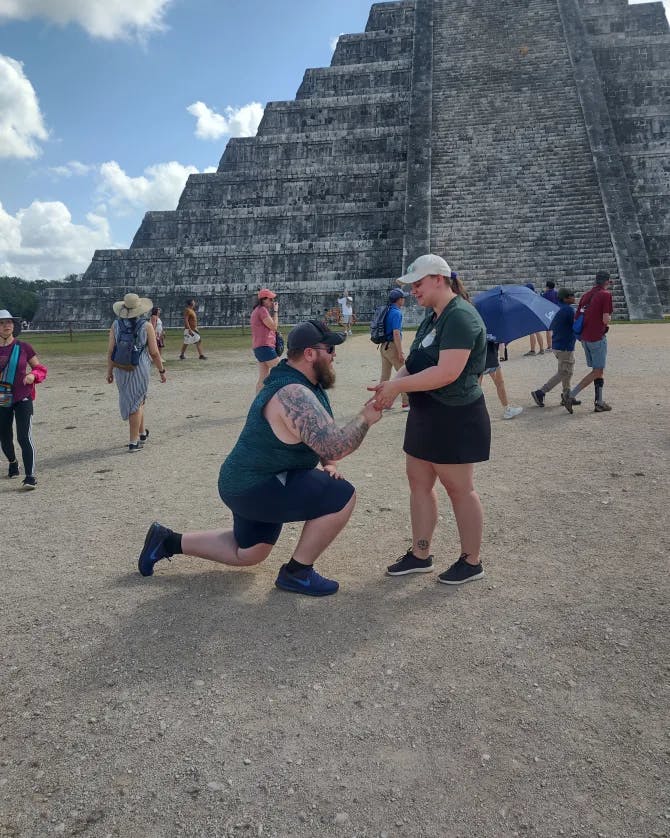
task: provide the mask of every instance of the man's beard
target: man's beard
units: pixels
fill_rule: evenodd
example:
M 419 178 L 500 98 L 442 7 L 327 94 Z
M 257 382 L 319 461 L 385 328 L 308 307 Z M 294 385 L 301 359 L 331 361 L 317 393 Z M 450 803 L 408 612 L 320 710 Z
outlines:
M 312 370 L 316 379 L 316 383 L 321 386 L 324 390 L 330 389 L 334 385 L 336 376 L 335 371 L 330 361 L 330 360 L 318 358 L 313 362 Z

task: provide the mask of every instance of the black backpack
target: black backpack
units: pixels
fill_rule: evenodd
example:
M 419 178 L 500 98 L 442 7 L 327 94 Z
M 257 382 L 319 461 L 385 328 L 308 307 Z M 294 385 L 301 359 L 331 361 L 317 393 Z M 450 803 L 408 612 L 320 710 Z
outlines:
M 144 347 L 138 344 L 138 335 L 142 325 L 143 321 L 138 319 L 134 325 L 127 319 L 118 319 L 118 338 L 115 346 L 112 352 L 111 360 L 114 367 L 127 371 L 132 371 L 138 366 L 141 353 Z
M 386 318 L 390 308 L 389 304 L 378 307 L 375 311 L 370 324 L 370 338 L 373 343 L 378 344 L 390 342 L 386 332 Z

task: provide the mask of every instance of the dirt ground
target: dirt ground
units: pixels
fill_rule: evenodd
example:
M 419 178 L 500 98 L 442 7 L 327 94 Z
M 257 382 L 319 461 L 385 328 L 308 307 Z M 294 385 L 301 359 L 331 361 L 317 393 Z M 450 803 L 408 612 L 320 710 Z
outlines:
M 484 838 L 491 836 L 670 836 L 669 771 L 668 497 L 670 326 L 613 326 L 605 397 L 615 408 L 609 415 L 592 413 L 592 389 L 570 417 L 552 392 L 543 411 L 533 406 L 528 394 L 554 372 L 554 356 L 522 358 L 526 340 L 513 344 L 504 372 L 512 402 L 525 406 L 521 417 L 504 422 L 491 380 L 484 386 L 493 421 L 492 461 L 477 468 L 477 484 L 486 510 L 484 580 L 453 590 L 436 583 L 435 575 L 388 579 L 383 569 L 410 545 L 408 498 L 401 449 L 405 416 L 396 408 L 371 430 L 361 449 L 342 463 L 342 472 L 357 486 L 358 504 L 350 525 L 320 561 L 319 568 L 342 583 L 337 596 L 317 601 L 275 590 L 274 579 L 298 534 L 298 525 L 287 525 L 273 555 L 260 567 L 240 571 L 185 557 L 159 564 L 154 578 L 140 578 L 135 564 L 148 524 L 156 518 L 179 530 L 224 527 L 232 520 L 215 491 L 219 465 L 240 431 L 257 372 L 249 352 L 212 353 L 205 363 L 167 353 L 169 378 L 162 387 L 154 374 L 147 412 L 150 440 L 144 451 L 129 455 L 114 388 L 105 384 L 102 360 L 46 358 L 51 376 L 40 388 L 35 420 L 39 489 L 23 493 L 19 481 L 0 480 L 3 557 L 0 662 L 0 836 L 81 835 L 153 838 L 234 836 Z M 379 369 L 375 348 L 361 335 L 338 350 L 334 409 L 341 421 L 356 412 Z M 453 518 L 443 493 L 440 526 L 433 546 L 439 571 L 459 555 Z M 586 371 L 578 345 L 576 376 Z

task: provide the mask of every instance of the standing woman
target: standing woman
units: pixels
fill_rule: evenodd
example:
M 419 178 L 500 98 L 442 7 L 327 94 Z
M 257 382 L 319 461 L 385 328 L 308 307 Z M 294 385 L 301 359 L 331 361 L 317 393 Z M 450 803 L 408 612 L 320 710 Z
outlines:
M 150 370 L 152 360 L 158 370 L 162 384 L 166 382 L 166 375 L 156 341 L 154 328 L 144 317 L 153 307 L 152 301 L 146 298 L 141 298 L 136 294 L 130 293 L 125 295 L 123 300 L 113 304 L 113 309 L 117 317 L 109 331 L 107 363 L 107 381 L 110 385 L 116 380 L 119 396 L 119 407 L 122 419 L 129 422 L 129 452 L 136 452 L 147 439 L 149 432 L 145 425 L 144 407 L 149 386 Z M 115 366 L 121 355 L 114 352 L 117 347 L 126 346 L 129 333 L 133 344 L 137 351 L 136 364 L 127 364 L 125 369 Z
M 413 543 L 411 549 L 386 571 L 393 576 L 433 571 L 431 544 L 438 517 L 435 483 L 438 479 L 450 497 L 459 533 L 461 556 L 449 569 L 439 575 L 438 581 L 450 585 L 459 585 L 482 577 L 484 573 L 480 559 L 484 511 L 473 484 L 474 463 L 488 460 L 490 449 L 490 422 L 479 380 L 484 370 L 486 355 L 486 329 L 476 309 L 463 298 L 464 289 L 458 277 L 451 278 L 450 266 L 441 257 L 429 254 L 420 257 L 411 264 L 400 282 L 412 284 L 412 293 L 429 311 L 419 328 L 404 366 L 391 381 L 381 383 L 373 388 L 376 392 L 375 402 L 378 409 L 390 407 L 400 393 L 408 393 L 410 405 L 405 434 L 404 447 L 409 485 Z
M 33 401 L 35 400 L 35 384 L 40 383 L 47 378 L 47 368 L 40 364 L 32 346 L 26 342 L 16 340 L 14 336 L 16 319 L 4 308 L 0 313 L 0 380 L 5 386 L 0 388 L 0 444 L 3 452 L 9 461 L 8 478 L 19 476 L 19 465 L 16 458 L 13 437 L 13 423 L 16 422 L 17 440 L 21 449 L 25 476 L 22 484 L 24 489 L 33 490 L 37 485 L 35 474 L 35 452 L 32 431 Z
M 250 319 L 253 352 L 259 366 L 259 375 L 256 387 L 256 394 L 262 389 L 264 380 L 269 374 L 271 369 L 279 363 L 279 358 L 276 351 L 276 345 L 278 326 L 278 309 L 279 305 L 274 292 L 266 288 L 259 291 Z
M 160 307 L 154 306 L 151 310 L 150 322 L 154 329 L 157 344 L 161 358 L 161 364 L 164 365 L 163 353 L 163 349 L 165 345 L 164 338 L 164 329 L 162 320 L 160 316 L 161 315 L 161 311 Z

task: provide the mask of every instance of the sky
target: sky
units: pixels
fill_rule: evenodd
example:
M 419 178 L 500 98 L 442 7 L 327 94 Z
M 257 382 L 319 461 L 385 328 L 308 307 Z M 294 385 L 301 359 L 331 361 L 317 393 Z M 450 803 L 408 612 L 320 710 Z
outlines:
M 96 248 L 128 247 L 146 210 L 174 209 L 189 173 L 215 170 L 229 137 L 254 135 L 267 101 L 294 99 L 306 68 L 328 66 L 339 33 L 363 32 L 373 0 L 115 0 L 0 0 L 0 273 L 31 279 L 54 279 L 85 271 Z M 670 18 L 670 0 L 664 1 Z

